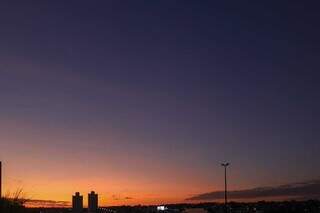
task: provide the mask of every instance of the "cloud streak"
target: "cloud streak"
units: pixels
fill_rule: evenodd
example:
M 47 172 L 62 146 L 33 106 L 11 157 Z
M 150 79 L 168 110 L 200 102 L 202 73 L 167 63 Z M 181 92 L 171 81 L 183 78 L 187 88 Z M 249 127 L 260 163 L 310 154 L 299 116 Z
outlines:
M 131 200 L 135 198 L 127 196 L 123 197 L 119 195 L 113 194 L 112 197 L 112 199 L 117 201 L 122 200 Z
M 228 192 L 228 197 L 231 199 L 257 199 L 282 197 L 283 198 L 295 197 L 298 198 L 320 198 L 320 178 L 319 180 L 309 181 L 297 183 L 282 185 L 274 187 L 262 187 L 243 190 L 231 191 Z M 197 195 L 186 199 L 190 201 L 203 200 L 216 200 L 224 198 L 224 191 L 216 191 Z
M 66 207 L 70 207 L 71 205 L 71 203 L 67 201 L 62 201 L 46 200 L 39 200 L 33 199 L 35 200 L 30 199 L 32 200 L 29 200 L 24 204 L 28 207 L 49 207 L 53 208 L 55 207 L 59 208 Z

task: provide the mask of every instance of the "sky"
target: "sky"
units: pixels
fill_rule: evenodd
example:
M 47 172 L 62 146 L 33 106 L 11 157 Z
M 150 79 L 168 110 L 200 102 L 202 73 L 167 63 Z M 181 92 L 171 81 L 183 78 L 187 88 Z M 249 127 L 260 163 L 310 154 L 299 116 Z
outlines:
M 320 52 L 319 3 L 312 1 L 195 1 L 184 0 L 142 1 L 72 1 L 1 1 L 0 17 L 0 158 L 3 163 L 5 191 L 13 191 L 22 186 L 27 197 L 40 200 L 70 201 L 72 193 L 79 191 L 84 195 L 93 190 L 98 191 L 102 205 L 147 204 L 180 202 L 198 194 L 224 189 L 222 162 L 231 162 L 228 173 L 230 189 L 235 190 L 313 180 L 320 177 L 320 172 L 316 168 L 320 161 L 320 135 L 319 62 Z
M 296 183 L 287 184 L 278 186 L 268 187 L 260 187 L 242 190 L 228 191 L 228 197 L 233 200 L 238 200 L 242 201 L 244 199 L 248 200 L 252 199 L 255 200 L 259 199 L 268 200 L 268 199 L 273 201 L 278 200 L 288 199 L 293 200 L 302 200 L 319 199 L 320 195 L 319 191 L 320 187 L 320 180 L 314 180 L 312 181 L 308 181 Z M 200 194 L 189 198 L 186 200 L 222 200 L 224 197 L 224 191 L 215 191 L 208 193 Z

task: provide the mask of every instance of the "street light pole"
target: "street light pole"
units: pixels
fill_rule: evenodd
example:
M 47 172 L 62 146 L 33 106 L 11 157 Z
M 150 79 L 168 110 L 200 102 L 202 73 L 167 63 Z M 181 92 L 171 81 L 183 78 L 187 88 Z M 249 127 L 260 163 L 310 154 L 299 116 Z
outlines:
M 227 201 L 228 203 L 227 196 L 227 167 L 231 164 L 227 163 L 223 163 L 220 165 L 224 167 L 225 182 L 225 212 L 227 213 Z

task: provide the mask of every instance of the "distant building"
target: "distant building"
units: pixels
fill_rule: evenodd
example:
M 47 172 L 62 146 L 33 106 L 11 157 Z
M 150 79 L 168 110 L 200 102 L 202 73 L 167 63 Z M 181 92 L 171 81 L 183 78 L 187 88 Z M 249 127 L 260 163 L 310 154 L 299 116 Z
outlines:
M 72 196 L 72 212 L 75 213 L 82 213 L 83 211 L 83 196 L 81 196 L 79 192 L 76 192 L 75 195 Z
M 98 194 L 97 194 L 93 191 L 89 194 L 88 195 L 88 212 L 91 213 L 96 213 L 98 209 Z
M 165 206 L 157 206 L 157 211 L 165 211 L 169 209 Z

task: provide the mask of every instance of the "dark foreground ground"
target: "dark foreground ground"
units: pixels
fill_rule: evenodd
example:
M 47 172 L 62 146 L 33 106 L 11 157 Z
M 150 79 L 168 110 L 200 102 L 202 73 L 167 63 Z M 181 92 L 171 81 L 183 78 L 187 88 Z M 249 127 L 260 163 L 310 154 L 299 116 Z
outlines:
M 320 200 L 310 200 L 308 201 L 297 201 L 275 202 L 262 202 L 264 201 L 253 203 L 230 203 L 228 207 L 228 213 L 320 213 Z M 176 212 L 192 212 L 224 213 L 225 211 L 224 205 L 219 204 L 215 203 L 202 203 L 198 204 L 179 204 L 165 205 L 168 209 L 164 211 L 157 211 L 156 206 L 122 206 L 102 208 L 97 213 L 103 212 L 126 213 L 146 213 L 161 212 L 165 213 Z M 50 209 L 40 209 L 38 208 L 34 209 L 28 208 L 30 209 L 23 209 L 18 212 L 12 212 L 17 213 L 23 212 L 28 213 L 68 213 L 72 212 L 71 209 L 62 208 Z M 5 213 L 12 213 L 10 212 L 2 212 Z M 88 212 L 85 209 L 84 212 Z

